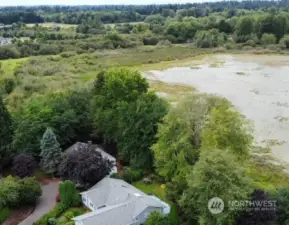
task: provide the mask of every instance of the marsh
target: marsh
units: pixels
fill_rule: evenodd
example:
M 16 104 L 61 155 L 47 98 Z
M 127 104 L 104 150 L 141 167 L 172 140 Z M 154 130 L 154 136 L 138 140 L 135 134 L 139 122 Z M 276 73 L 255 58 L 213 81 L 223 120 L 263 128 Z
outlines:
M 188 85 L 194 87 L 197 91 L 215 94 L 219 96 L 224 97 L 234 104 L 236 108 L 250 120 L 254 123 L 254 133 L 257 144 L 271 148 L 273 153 L 278 159 L 289 162 L 289 64 L 289 57 L 272 55 L 268 56 L 248 55 L 212 55 L 205 57 L 197 62 L 192 61 L 186 65 L 180 67 L 176 67 L 160 71 L 155 69 L 146 74 L 149 79 L 162 81 L 168 83 L 175 84 Z M 198 66 L 198 69 L 192 69 L 192 65 Z M 212 67 L 212 64 L 217 66 Z

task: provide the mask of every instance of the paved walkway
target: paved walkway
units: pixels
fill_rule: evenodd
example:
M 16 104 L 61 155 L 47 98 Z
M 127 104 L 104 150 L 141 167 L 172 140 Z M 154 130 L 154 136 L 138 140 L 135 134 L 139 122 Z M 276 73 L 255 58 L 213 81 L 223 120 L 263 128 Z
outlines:
M 52 182 L 50 183 L 42 186 L 42 195 L 39 199 L 38 203 L 33 213 L 18 225 L 31 225 L 49 211 L 56 205 L 56 197 L 58 193 L 58 188 L 59 182 Z

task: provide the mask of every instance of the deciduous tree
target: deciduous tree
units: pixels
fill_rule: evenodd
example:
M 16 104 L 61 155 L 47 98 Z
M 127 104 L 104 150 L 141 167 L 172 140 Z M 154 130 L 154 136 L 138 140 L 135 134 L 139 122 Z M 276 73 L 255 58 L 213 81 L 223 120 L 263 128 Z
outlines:
M 113 164 L 109 159 L 103 158 L 101 154 L 94 149 L 91 148 L 87 145 L 86 145 L 78 149 L 68 153 L 64 157 L 63 161 L 61 164 L 59 169 L 62 176 L 71 180 L 76 184 L 79 184 L 83 186 L 91 186 L 95 184 L 107 175 L 109 175 L 112 169 Z
M 247 199 L 250 189 L 249 185 L 251 180 L 247 176 L 243 167 L 232 154 L 222 150 L 210 149 L 206 149 L 201 152 L 200 160 L 196 164 L 187 177 L 188 183 L 188 188 L 180 202 L 185 213 L 188 219 L 201 222 L 201 224 L 211 225 L 222 224 L 234 224 L 237 215 L 237 211 L 229 210 L 227 205 L 221 214 L 215 215 L 210 212 L 208 208 L 208 201 L 214 197 L 220 197 L 226 204 L 230 201 Z
M 21 178 L 27 177 L 32 175 L 34 171 L 37 167 L 37 163 L 34 157 L 28 154 L 23 153 L 19 153 L 21 154 L 16 155 L 13 160 L 13 173 Z

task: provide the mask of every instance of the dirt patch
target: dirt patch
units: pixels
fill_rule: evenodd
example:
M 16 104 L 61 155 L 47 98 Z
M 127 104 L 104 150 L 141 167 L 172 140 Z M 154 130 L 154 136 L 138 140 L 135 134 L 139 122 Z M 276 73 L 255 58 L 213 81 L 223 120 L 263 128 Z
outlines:
M 11 214 L 8 218 L 2 225 L 17 225 L 22 221 L 28 217 L 28 216 L 32 214 L 35 208 L 35 206 L 31 206 L 33 207 L 27 207 L 13 210 Z

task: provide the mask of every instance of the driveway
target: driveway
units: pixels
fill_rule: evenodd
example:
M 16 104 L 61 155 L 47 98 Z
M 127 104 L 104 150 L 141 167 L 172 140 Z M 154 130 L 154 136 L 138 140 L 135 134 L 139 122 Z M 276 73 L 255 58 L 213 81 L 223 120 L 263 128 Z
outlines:
M 45 214 L 55 207 L 56 203 L 56 196 L 58 193 L 58 188 L 59 182 L 50 182 L 49 184 L 45 185 L 42 186 L 42 195 L 39 199 L 38 203 L 33 213 L 18 225 L 31 225 Z

